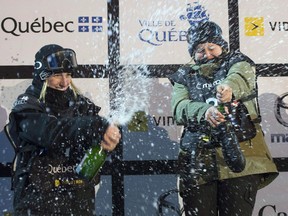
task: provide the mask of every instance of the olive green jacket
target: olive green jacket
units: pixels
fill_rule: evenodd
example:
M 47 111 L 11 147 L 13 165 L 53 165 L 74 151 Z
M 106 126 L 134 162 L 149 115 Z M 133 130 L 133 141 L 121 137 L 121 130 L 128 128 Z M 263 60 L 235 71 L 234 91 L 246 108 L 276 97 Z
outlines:
M 277 169 L 273 161 L 264 139 L 263 133 L 260 125 L 256 123 L 257 135 L 253 139 L 239 143 L 246 159 L 246 166 L 243 172 L 237 173 L 233 173 L 227 166 L 224 161 L 221 149 L 221 147 L 216 147 L 216 161 L 217 173 L 209 172 L 210 163 L 215 163 L 214 160 L 209 161 L 207 155 L 211 155 L 211 149 L 203 150 L 202 154 L 202 158 L 198 158 L 202 163 L 206 163 L 208 170 L 200 172 L 200 178 L 197 184 L 202 184 L 214 180 L 220 180 L 238 177 L 255 174 L 261 174 L 263 178 L 259 189 L 267 185 L 275 179 L 278 174 Z M 197 119 L 199 124 L 203 124 L 205 112 L 211 105 L 204 102 L 191 101 L 189 97 L 189 92 L 186 86 L 172 81 L 173 86 L 172 97 L 172 110 L 174 118 L 178 125 L 187 125 L 187 121 L 192 118 Z M 245 61 L 241 61 L 231 66 L 225 79 L 220 82 L 228 85 L 232 88 L 234 96 L 236 100 L 245 97 L 252 92 L 255 87 L 255 68 Z M 244 103 L 245 104 L 252 119 L 257 118 L 258 112 L 256 100 L 251 100 Z M 186 166 L 189 158 L 189 153 L 180 150 L 179 157 L 179 162 L 180 166 Z M 207 71 L 200 68 L 199 73 L 204 76 L 207 72 Z M 205 161 L 203 158 L 205 155 Z

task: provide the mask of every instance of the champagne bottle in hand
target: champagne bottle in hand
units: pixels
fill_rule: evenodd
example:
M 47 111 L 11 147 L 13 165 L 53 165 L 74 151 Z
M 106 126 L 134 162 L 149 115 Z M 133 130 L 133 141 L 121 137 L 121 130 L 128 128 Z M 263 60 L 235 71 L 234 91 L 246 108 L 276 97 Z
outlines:
M 93 179 L 93 178 L 99 171 L 105 162 L 107 156 L 107 152 L 103 149 L 101 145 L 100 144 L 95 146 L 94 146 L 89 149 L 84 156 L 82 160 L 76 168 L 76 173 L 77 173 L 82 176 L 89 180 L 89 181 Z
M 246 161 L 242 151 L 241 150 L 239 142 L 237 137 L 230 122 L 228 118 L 226 121 L 219 124 L 217 128 L 218 132 L 218 136 L 221 142 L 222 148 L 222 152 L 226 163 L 231 170 L 236 173 L 241 172 L 245 169 Z M 226 112 L 225 111 L 225 105 L 223 104 L 219 104 L 218 109 L 222 114 L 227 116 Z

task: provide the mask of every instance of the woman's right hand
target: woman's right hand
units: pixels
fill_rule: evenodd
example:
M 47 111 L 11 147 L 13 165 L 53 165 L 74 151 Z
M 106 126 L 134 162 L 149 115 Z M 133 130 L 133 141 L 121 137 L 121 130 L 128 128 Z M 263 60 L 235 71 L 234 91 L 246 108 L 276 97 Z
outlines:
M 110 124 L 112 125 L 109 125 L 104 135 L 103 140 L 101 143 L 102 148 L 107 151 L 113 151 L 115 149 L 119 142 L 121 138 L 121 134 L 119 129 L 116 125 Z

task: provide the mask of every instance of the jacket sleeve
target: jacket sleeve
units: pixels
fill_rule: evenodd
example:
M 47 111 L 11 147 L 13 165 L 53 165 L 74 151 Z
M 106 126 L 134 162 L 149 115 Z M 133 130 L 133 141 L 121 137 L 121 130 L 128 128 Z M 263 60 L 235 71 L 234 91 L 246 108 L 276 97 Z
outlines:
M 198 124 L 202 120 L 204 120 L 204 116 L 206 111 L 211 105 L 208 104 L 203 102 L 193 102 L 193 101 L 189 99 L 189 93 L 186 86 L 178 83 L 176 82 L 172 82 L 173 86 L 172 93 L 172 112 L 177 124 L 182 125 L 187 125 L 190 123 L 197 121 Z
M 221 82 L 228 85 L 232 88 L 234 98 L 237 100 L 248 96 L 251 95 L 256 88 L 256 78 L 255 67 L 248 63 L 248 62 L 243 61 L 235 64 L 231 67 L 226 78 Z M 254 119 L 258 118 L 259 112 L 258 114 L 257 102 L 257 98 L 255 99 L 244 102 L 252 119 Z
M 92 140 L 99 140 L 102 136 L 107 128 L 108 124 L 105 119 L 97 115 L 93 116 L 69 117 L 58 119 L 54 116 L 48 114 L 33 110 L 27 110 L 16 113 L 10 113 L 14 114 L 18 125 L 20 138 L 32 144 L 47 148 L 51 147 L 53 145 L 61 145 L 61 143 L 69 143 L 70 145 L 82 143 L 92 143 Z
M 228 72 L 227 76 L 222 82 L 223 84 L 227 84 L 228 85 L 232 88 L 233 92 L 233 94 L 236 100 L 247 96 L 251 94 L 255 87 L 256 76 L 255 71 L 255 67 L 251 66 L 248 62 L 243 61 L 237 63 L 232 66 Z

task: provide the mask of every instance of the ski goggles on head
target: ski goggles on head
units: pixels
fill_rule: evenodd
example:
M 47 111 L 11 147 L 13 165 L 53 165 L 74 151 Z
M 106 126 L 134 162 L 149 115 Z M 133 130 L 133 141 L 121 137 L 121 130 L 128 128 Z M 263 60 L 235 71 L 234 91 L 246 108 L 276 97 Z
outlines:
M 65 49 L 49 55 L 44 58 L 43 61 L 46 67 L 46 70 L 48 70 L 52 72 L 58 72 L 56 71 L 63 72 L 70 71 L 76 68 L 77 68 L 78 65 L 77 64 L 76 55 L 74 51 L 70 49 Z

